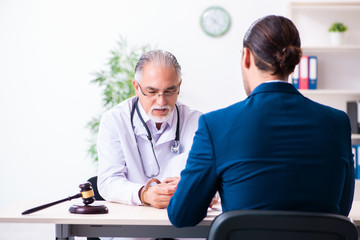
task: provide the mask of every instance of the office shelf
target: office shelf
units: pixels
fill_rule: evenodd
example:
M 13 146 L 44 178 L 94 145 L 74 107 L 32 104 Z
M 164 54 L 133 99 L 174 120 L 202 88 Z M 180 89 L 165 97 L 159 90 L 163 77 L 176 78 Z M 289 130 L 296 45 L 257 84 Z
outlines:
M 359 95 L 360 97 L 360 88 L 359 90 L 355 89 L 356 90 L 352 89 L 317 89 L 315 90 L 298 90 L 303 94 L 308 96 L 315 95 L 330 95 L 328 96 L 335 95 Z
M 352 139 L 355 139 L 360 140 L 360 134 L 352 134 Z
M 360 52 L 360 45 L 343 45 L 341 46 L 303 46 L 302 48 L 303 52 L 311 52 L 315 53 L 320 52 L 326 52 L 330 53 L 332 52 L 336 53 L 341 52 L 349 52 L 347 51 L 356 52 Z
M 308 56 L 313 55 L 318 57 L 318 65 L 317 90 L 301 90 L 302 94 L 309 98 L 324 104 L 346 111 L 346 102 L 360 100 L 360 74 L 358 73 L 360 65 L 360 2 L 345 2 L 340 1 L 336 2 L 290 2 L 288 6 L 288 17 L 292 20 L 299 30 L 301 38 L 303 54 Z M 342 22 L 349 28 L 345 35 L 345 40 L 343 45 L 339 46 L 334 46 L 331 44 L 328 29 L 333 22 Z

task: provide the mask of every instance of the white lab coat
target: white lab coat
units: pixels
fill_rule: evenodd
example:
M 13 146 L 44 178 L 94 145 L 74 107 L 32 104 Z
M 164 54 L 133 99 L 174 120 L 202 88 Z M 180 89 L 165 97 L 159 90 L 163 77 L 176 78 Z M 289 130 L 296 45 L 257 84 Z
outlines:
M 100 124 L 97 143 L 98 153 L 98 187 L 100 195 L 108 201 L 117 202 L 126 204 L 137 205 L 141 204 L 138 194 L 139 190 L 149 179 L 144 173 L 139 152 L 140 151 L 146 170 L 157 171 L 157 165 L 151 148 L 151 144 L 147 138 L 147 133 L 135 111 L 133 119 L 134 130 L 131 124 L 131 111 L 136 98 L 135 96 L 122 102 L 113 108 L 103 114 Z M 177 114 L 175 108 L 169 120 L 167 128 L 163 129 L 166 123 L 162 123 L 162 128 L 158 131 L 159 135 L 157 141 L 153 140 L 154 148 L 160 167 L 160 172 L 157 177 L 160 181 L 167 177 L 180 176 L 180 172 L 184 169 L 185 165 L 192 143 L 195 132 L 198 126 L 198 120 L 201 114 L 199 111 L 193 110 L 181 103 L 177 103 L 180 117 L 180 154 L 174 153 L 170 150 L 175 138 L 177 118 Z M 156 139 L 156 134 L 157 130 L 154 123 L 150 120 L 138 102 L 139 111 L 150 130 L 152 136 Z M 139 147 L 138 151 L 135 135 L 136 135 Z

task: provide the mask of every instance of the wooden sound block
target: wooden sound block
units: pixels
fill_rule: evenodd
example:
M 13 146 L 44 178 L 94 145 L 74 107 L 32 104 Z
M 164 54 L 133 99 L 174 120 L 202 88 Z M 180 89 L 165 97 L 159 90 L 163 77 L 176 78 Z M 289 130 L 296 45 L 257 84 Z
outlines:
M 84 205 L 78 204 L 73 204 L 69 209 L 70 213 L 81 214 L 104 214 L 108 213 L 108 209 L 105 205 L 95 204 Z

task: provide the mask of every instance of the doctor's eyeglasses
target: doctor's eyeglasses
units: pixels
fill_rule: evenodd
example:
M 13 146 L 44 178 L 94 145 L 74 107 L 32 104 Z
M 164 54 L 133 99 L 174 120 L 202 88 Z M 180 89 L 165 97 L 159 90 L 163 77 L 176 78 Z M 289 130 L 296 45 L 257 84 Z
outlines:
M 180 84 L 176 85 L 178 86 L 171 87 L 167 89 L 161 93 L 159 90 L 149 87 L 149 89 L 144 89 L 144 91 L 139 83 L 138 84 L 138 85 L 142 94 L 147 97 L 152 98 L 156 98 L 162 96 L 165 98 L 170 98 L 174 96 L 179 94 L 179 88 Z

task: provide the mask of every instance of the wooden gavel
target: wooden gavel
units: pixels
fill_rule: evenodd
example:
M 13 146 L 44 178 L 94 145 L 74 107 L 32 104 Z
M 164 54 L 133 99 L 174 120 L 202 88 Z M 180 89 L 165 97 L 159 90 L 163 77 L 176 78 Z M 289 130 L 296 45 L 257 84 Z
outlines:
M 79 187 L 81 189 L 79 193 L 73 196 L 70 196 L 66 198 L 53 202 L 46 204 L 33 208 L 30 209 L 23 212 L 22 211 L 22 215 L 25 215 L 41 210 L 60 203 L 81 197 L 83 199 L 83 203 L 86 205 L 93 203 L 95 200 L 94 196 L 94 192 L 92 186 L 90 182 L 85 182 L 87 183 L 80 184 Z

